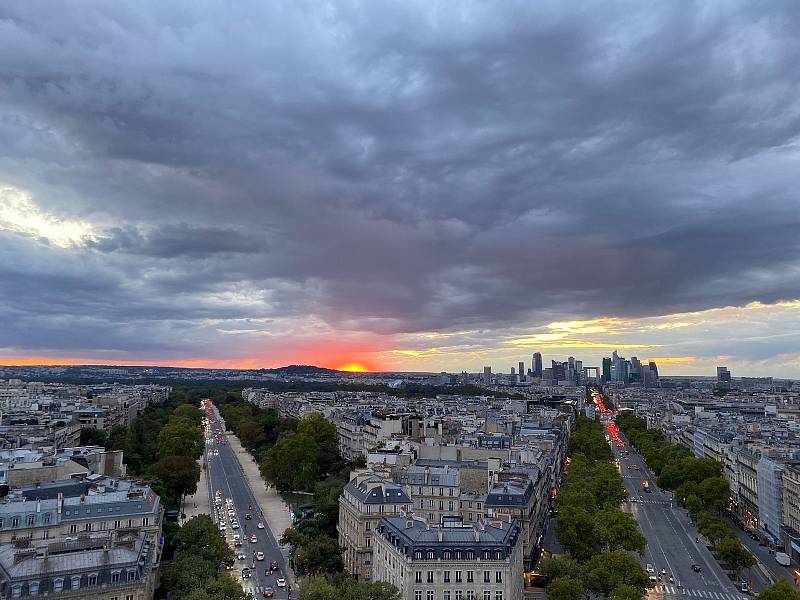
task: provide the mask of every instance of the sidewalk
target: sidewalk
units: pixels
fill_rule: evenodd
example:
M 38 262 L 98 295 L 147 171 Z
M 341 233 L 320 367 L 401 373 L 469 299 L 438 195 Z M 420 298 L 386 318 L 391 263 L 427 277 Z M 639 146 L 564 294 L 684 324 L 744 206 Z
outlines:
M 196 493 L 185 497 L 180 509 L 180 517 L 179 521 L 181 525 L 187 520 L 195 516 L 202 514 L 211 515 L 207 476 L 205 465 L 205 455 L 198 460 L 201 470 Z
M 280 545 L 279 541 L 285 530 L 292 527 L 289 508 L 273 487 L 268 489 L 260 473 L 257 463 L 250 453 L 242 447 L 237 437 L 230 432 L 226 436 L 229 445 L 237 459 L 247 480 L 248 484 L 263 515 L 264 522 L 271 532 L 276 542 L 281 549 L 286 559 L 286 574 L 288 580 L 297 583 L 297 578 L 288 563 L 288 549 Z

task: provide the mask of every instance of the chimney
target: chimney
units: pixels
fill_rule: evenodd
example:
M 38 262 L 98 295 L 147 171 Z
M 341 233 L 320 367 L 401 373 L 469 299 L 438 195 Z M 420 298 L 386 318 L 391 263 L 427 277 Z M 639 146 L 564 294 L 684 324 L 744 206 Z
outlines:
M 480 542 L 480 531 L 477 526 L 474 526 L 473 529 L 475 542 Z
M 62 492 L 58 492 L 57 508 L 57 512 L 59 515 L 62 513 L 63 507 L 64 498 Z
M 407 529 L 413 528 L 414 525 L 413 512 L 409 512 L 407 515 L 406 526 Z
M 439 543 L 443 542 L 443 529 L 440 527 L 439 526 L 437 533 L 437 538 Z

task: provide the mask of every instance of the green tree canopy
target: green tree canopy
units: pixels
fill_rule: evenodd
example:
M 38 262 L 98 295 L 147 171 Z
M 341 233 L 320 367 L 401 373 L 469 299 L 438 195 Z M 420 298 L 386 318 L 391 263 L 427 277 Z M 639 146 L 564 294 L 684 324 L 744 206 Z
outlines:
M 578 578 L 574 578 L 563 576 L 554 579 L 547 585 L 546 590 L 548 600 L 581 600 L 585 594 L 585 588 L 582 580 Z
M 192 424 L 190 420 L 183 418 L 169 420 L 168 424 L 162 428 L 158 435 L 158 456 L 162 458 L 170 456 L 186 456 L 197 460 L 201 455 L 204 448 L 204 442 L 200 427 Z
M 608 597 L 612 591 L 619 586 L 624 585 L 632 587 L 644 594 L 650 586 L 649 578 L 642 568 L 638 560 L 633 556 L 623 551 L 606 551 L 591 557 L 584 565 L 584 579 L 588 590 Z
M 800 593 L 793 589 L 787 580 L 782 579 L 777 582 L 764 589 L 756 598 L 756 600 L 800 600 Z
M 729 537 L 724 539 L 716 546 L 716 550 L 720 556 L 728 565 L 732 571 L 738 575 L 741 568 L 748 568 L 754 565 L 756 561 L 753 555 L 743 547 L 737 537 Z
M 152 470 L 162 483 L 169 500 L 176 504 L 187 494 L 192 494 L 196 492 L 201 470 L 199 465 L 195 459 L 185 456 L 166 456 L 153 465 Z

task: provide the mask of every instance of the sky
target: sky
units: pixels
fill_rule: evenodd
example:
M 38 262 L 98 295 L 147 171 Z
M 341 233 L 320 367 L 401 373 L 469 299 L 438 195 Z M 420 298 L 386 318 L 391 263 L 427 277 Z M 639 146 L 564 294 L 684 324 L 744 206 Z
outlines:
M 0 364 L 102 363 L 267 368 L 294 363 L 415 371 L 508 370 L 538 350 L 548 360 L 574 356 L 593 366 L 612 352 L 656 360 L 662 374 L 711 374 L 724 363 L 736 375 L 800 376 L 800 3 L 787 1 L 611 2 L 450 1 L 358 2 L 219 0 L 58 3 L 34 0 L 0 5 Z

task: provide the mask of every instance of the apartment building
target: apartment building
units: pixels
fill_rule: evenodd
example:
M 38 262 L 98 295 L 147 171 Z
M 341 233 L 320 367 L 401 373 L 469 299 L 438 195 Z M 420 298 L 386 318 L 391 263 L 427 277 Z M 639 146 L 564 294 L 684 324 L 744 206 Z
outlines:
M 418 517 L 408 516 L 382 519 L 375 538 L 375 562 L 372 580 L 389 582 L 397 587 L 403 600 L 522 600 L 523 567 L 520 526 L 516 520 L 495 519 L 466 526 L 458 519 L 447 519 L 439 525 L 433 525 Z
M 343 560 L 345 569 L 358 578 L 371 579 L 373 571 L 373 534 L 377 529 L 381 518 L 402 515 L 411 512 L 411 499 L 402 487 L 390 479 L 388 472 L 365 469 L 354 472 L 339 499 L 339 522 L 337 526 L 339 537 L 339 546 L 343 548 Z
M 460 480 L 459 471 L 448 466 L 437 467 L 410 465 L 397 472 L 394 479 L 410 491 L 415 514 L 422 516 L 432 523 L 439 523 L 444 516 L 459 515 Z

